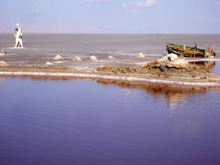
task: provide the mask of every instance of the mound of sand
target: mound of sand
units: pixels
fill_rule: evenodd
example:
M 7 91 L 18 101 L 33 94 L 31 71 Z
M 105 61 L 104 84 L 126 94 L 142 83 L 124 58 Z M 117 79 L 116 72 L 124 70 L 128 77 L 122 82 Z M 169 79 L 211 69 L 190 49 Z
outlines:
M 63 57 L 59 56 L 61 55 L 57 55 L 52 59 L 57 61 L 61 60 L 64 60 Z
M 5 55 L 7 54 L 7 52 L 3 50 L 1 50 L 1 53 Z
M 146 56 L 142 55 L 144 54 L 140 52 L 137 56 L 138 58 L 142 58 Z
M 83 60 L 79 57 L 75 57 L 74 59 L 73 57 L 73 61 L 81 61 Z
M 90 60 L 95 61 L 93 60 L 97 60 L 98 59 L 94 56 L 92 56 L 91 55 Z
M 108 56 L 108 59 L 114 59 L 116 58 L 112 56 Z
M 1 67 L 4 66 L 9 66 L 6 62 L 2 61 L 0 61 L 0 65 Z

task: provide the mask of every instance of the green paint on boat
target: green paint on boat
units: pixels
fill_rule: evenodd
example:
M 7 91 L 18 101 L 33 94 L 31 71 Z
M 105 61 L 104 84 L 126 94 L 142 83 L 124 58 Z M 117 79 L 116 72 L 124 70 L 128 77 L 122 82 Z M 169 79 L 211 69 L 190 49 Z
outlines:
M 186 57 L 205 57 L 203 58 L 215 57 L 216 54 L 213 49 L 209 48 L 208 49 L 204 49 L 200 48 L 195 45 L 194 47 L 190 46 L 177 44 L 172 43 L 168 43 L 167 41 L 166 46 L 168 53 L 173 53 L 179 55 L 179 56 L 182 55 Z

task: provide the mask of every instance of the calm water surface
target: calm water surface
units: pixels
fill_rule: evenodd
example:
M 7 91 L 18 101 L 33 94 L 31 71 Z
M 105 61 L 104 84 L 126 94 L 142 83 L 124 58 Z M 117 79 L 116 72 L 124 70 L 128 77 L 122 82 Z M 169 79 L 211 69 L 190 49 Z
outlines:
M 152 165 L 176 164 L 215 165 L 220 164 L 220 106 L 219 102 L 220 98 L 220 89 L 213 89 L 189 87 L 173 87 L 165 85 L 149 84 L 139 86 L 123 83 L 99 81 L 65 80 L 42 80 L 26 78 L 1 78 L 0 85 L 0 164 L 5 165 L 56 164 L 54 165 L 85 164 L 94 165 L 98 164 L 117 165 L 137 165 L 154 164 Z
M 14 45 L 14 39 L 13 34 L 0 34 L 0 48 L 12 54 L 21 55 L 30 55 L 37 56 L 41 55 L 50 56 L 54 57 L 57 53 L 65 57 L 72 57 L 77 56 L 81 57 L 95 55 L 106 55 L 107 58 L 109 54 L 110 55 L 131 55 L 136 56 L 140 52 L 147 56 L 167 54 L 166 47 L 166 42 L 189 45 L 193 46 L 196 42 L 200 48 L 205 48 L 207 42 L 208 47 L 212 47 L 213 41 L 215 44 L 215 51 L 219 59 L 220 55 L 220 34 L 30 34 L 23 32 L 23 41 L 25 49 L 21 50 L 17 50 L 11 49 Z

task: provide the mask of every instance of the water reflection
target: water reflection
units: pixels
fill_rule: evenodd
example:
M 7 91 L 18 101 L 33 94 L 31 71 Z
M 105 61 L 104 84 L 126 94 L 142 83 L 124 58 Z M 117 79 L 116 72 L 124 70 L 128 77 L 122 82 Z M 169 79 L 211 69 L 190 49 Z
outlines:
M 41 76 L 34 76 L 30 79 L 37 80 L 50 80 L 59 81 L 78 80 L 82 80 L 95 81 L 100 84 L 107 86 L 112 85 L 124 88 L 135 89 L 133 88 L 139 89 L 144 92 L 148 94 L 150 94 L 154 96 L 158 99 L 167 104 L 169 109 L 170 115 L 171 116 L 172 116 L 176 113 L 177 105 L 180 106 L 185 106 L 185 101 L 187 97 L 195 94 L 206 94 L 208 91 L 213 90 L 220 90 L 220 88 L 218 87 L 214 87 L 184 86 L 167 84 L 147 83 L 142 83 L 144 84 L 132 82 L 127 82 L 115 80 L 107 80 L 80 78 L 65 77 Z M 198 65 L 204 65 L 207 63 L 198 63 Z M 0 82 L 2 78 L 3 81 L 4 79 L 5 78 L 0 76 Z M 28 78 L 25 76 L 20 76 L 23 78 Z M 213 65 L 216 63 L 212 63 Z M 211 65 L 210 63 L 207 64 Z
M 3 81 L 4 81 L 4 77 L 1 77 L 0 75 L 0 82 Z
M 109 81 L 103 80 L 97 80 L 97 82 L 107 86 L 109 85 L 113 85 L 118 86 L 122 88 L 138 88 L 147 93 L 153 95 L 162 101 L 167 103 L 170 111 L 170 114 L 171 116 L 175 114 L 177 105 L 182 106 L 186 105 L 185 104 L 185 101 L 187 97 L 193 94 L 204 94 L 209 90 L 218 89 L 220 88 L 210 87 L 204 87 L 186 86 L 182 86 L 166 84 L 158 84 L 152 83 L 138 84 L 125 82 L 119 81 L 115 81 L 107 80 Z
M 6 78 L 0 85 L 1 89 L 0 106 L 1 104 L 0 129 L 1 146 L 0 155 L 1 164 L 34 164 L 67 164 L 107 164 L 115 164 L 116 161 L 120 164 L 191 164 L 201 164 L 205 160 L 214 160 L 210 164 L 216 164 L 219 159 L 219 137 L 220 133 L 218 127 L 220 123 L 219 118 L 220 114 L 218 101 L 220 97 L 219 92 L 208 92 L 209 88 L 172 86 L 163 84 L 134 84 L 116 81 L 105 81 L 95 80 L 98 82 L 78 81 L 53 81 L 41 80 L 33 81 L 29 79 L 15 78 L 17 79 Z M 173 109 L 169 109 L 166 105 L 174 105 Z M 180 107 L 176 104 L 184 104 Z

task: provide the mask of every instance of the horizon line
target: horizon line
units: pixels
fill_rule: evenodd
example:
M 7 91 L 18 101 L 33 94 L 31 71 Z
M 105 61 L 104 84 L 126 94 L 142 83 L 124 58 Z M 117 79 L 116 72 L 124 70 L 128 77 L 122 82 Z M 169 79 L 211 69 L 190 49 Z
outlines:
M 23 34 L 193 34 L 198 35 L 196 34 L 200 35 L 204 34 L 213 35 L 219 35 L 220 33 L 189 33 L 191 32 L 187 33 L 126 33 L 108 32 L 104 33 L 100 32 L 79 32 L 81 33 L 75 32 L 77 33 L 71 32 L 26 32 L 24 33 L 23 31 Z M 13 35 L 13 32 L 0 32 L 0 34 L 10 34 L 12 33 Z

